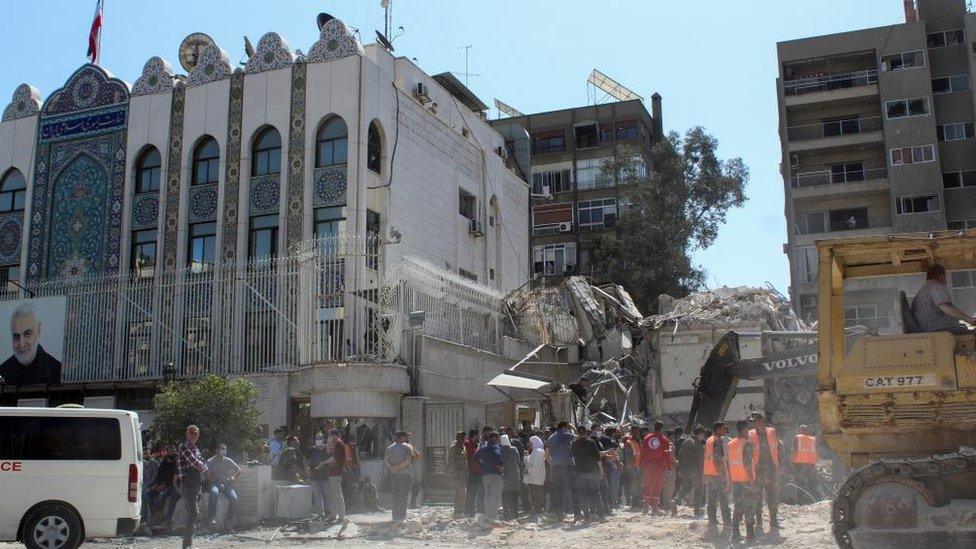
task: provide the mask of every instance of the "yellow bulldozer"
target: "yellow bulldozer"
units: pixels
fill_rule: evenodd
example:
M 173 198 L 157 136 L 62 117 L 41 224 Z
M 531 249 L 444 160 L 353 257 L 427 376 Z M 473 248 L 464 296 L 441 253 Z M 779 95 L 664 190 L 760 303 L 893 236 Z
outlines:
M 976 445 L 976 334 L 970 326 L 967 333 L 921 332 L 904 293 L 899 293 L 903 333 L 891 335 L 867 335 L 845 342 L 844 291 L 846 280 L 884 276 L 921 274 L 936 262 L 950 271 L 976 270 L 976 230 L 916 235 L 902 235 L 818 241 L 819 263 L 817 397 L 825 442 L 853 471 L 834 498 L 832 513 L 833 532 L 840 547 L 976 547 L 976 451 L 970 448 Z

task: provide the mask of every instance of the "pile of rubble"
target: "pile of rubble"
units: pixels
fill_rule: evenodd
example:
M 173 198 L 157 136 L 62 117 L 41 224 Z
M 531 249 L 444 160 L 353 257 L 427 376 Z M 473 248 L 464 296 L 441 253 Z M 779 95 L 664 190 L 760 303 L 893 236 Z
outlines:
M 509 320 L 512 336 L 538 347 L 528 356 L 533 356 L 543 347 L 561 349 L 579 345 L 579 360 L 587 389 L 581 389 L 577 384 L 573 390 L 580 401 L 578 422 L 624 422 L 646 407 L 646 386 L 647 364 L 641 360 L 640 323 L 642 316 L 633 299 L 622 286 L 613 284 L 596 286 L 581 276 L 572 276 L 557 285 L 523 289 L 509 296 L 505 301 L 503 308 Z M 557 384 L 551 388 L 553 392 L 567 392 L 566 388 Z
M 723 287 L 713 290 L 693 293 L 679 300 L 667 295 L 659 296 L 658 301 L 661 313 L 644 318 L 639 325 L 656 331 L 672 323 L 675 331 L 680 326 L 692 327 L 705 325 L 731 327 L 745 325 L 758 327 L 764 330 L 784 331 L 789 330 L 805 330 L 810 328 L 795 315 L 788 300 L 772 287 L 760 288 L 740 286 L 741 287 Z

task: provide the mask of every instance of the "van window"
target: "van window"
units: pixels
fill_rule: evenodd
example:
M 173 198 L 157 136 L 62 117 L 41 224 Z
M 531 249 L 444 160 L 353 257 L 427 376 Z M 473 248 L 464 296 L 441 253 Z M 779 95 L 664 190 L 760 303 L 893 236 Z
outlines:
M 121 437 L 119 421 L 113 418 L 41 417 L 8 416 L 0 418 L 0 460 L 121 460 Z

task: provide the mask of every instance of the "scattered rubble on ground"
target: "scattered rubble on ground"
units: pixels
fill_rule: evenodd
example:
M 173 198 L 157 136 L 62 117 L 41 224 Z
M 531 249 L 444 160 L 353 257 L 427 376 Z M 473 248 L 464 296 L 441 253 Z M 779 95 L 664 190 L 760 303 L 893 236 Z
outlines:
M 409 510 L 405 531 L 396 536 L 392 531 L 389 513 L 355 514 L 349 516 L 348 535 L 354 527 L 359 533 L 338 539 L 328 537 L 326 533 L 336 527 L 312 533 L 300 533 L 301 524 L 286 524 L 272 541 L 268 541 L 280 527 L 265 526 L 237 534 L 197 536 L 195 545 L 208 548 L 243 547 L 320 546 L 364 547 L 386 546 L 443 547 L 558 547 L 562 548 L 617 547 L 713 548 L 731 546 L 719 530 L 710 530 L 703 519 L 693 517 L 690 509 L 682 506 L 677 516 L 646 516 L 636 512 L 618 511 L 605 523 L 574 524 L 569 519 L 562 523 L 521 521 L 504 521 L 493 527 L 486 527 L 469 518 L 453 519 L 451 507 L 425 506 Z M 782 528 L 778 534 L 768 534 L 747 547 L 785 547 L 803 549 L 826 549 L 835 547 L 829 524 L 829 501 L 807 506 L 780 505 Z M 93 544 L 131 547 L 137 549 L 173 546 L 180 540 L 175 536 L 150 538 L 140 536 L 122 544 L 119 540 L 94 540 Z

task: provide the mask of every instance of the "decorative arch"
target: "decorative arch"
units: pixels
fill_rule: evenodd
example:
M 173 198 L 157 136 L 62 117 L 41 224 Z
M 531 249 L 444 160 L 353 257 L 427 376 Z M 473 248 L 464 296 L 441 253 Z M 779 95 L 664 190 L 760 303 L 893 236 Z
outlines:
M 196 139 L 190 153 L 190 186 L 188 194 L 187 211 L 187 219 L 189 223 L 207 222 L 216 220 L 219 194 L 218 190 L 221 156 L 221 147 L 216 138 L 208 134 L 203 134 Z
M 280 132 L 273 125 L 265 125 L 255 131 L 251 140 L 251 166 L 248 193 L 249 215 L 267 214 L 278 214 L 280 202 L 280 181 L 282 142 Z
M 313 189 L 313 206 L 317 207 L 342 205 L 346 202 L 348 142 L 348 128 L 343 118 L 339 115 L 331 114 L 322 118 L 315 133 Z
M 319 38 L 310 49 L 308 55 L 308 62 L 311 63 L 327 61 L 357 55 L 364 55 L 364 50 L 350 29 L 340 19 L 334 18 L 328 21 L 322 26 Z
M 41 102 L 39 90 L 27 83 L 23 83 L 18 86 L 13 93 L 11 101 L 6 107 L 3 112 L 2 121 L 5 122 L 11 120 L 28 117 L 36 115 L 40 112 Z
M 191 72 L 188 78 L 188 86 L 193 87 L 206 84 L 213 82 L 230 78 L 232 70 L 227 53 L 214 43 L 204 49 L 199 58 L 196 65 Z
M 21 171 L 14 167 L 10 167 L 0 178 L 0 266 L 15 265 L 20 263 L 21 238 L 23 229 L 24 210 L 26 206 L 26 181 Z
M 175 82 L 173 69 L 169 62 L 155 55 L 149 59 L 144 66 L 141 76 L 135 82 L 132 89 L 131 95 L 135 96 L 148 95 L 162 93 L 168 93 L 173 91 Z
M 103 107 L 127 103 L 129 98 L 129 90 L 127 84 L 121 80 L 114 77 L 100 66 L 90 64 L 86 64 L 73 73 L 69 78 L 65 86 L 53 92 L 49 98 L 45 101 L 41 110 L 42 116 L 61 115 Z
M 367 168 L 380 176 L 383 172 L 383 166 L 385 162 L 385 135 L 381 125 L 376 118 L 370 122 L 367 133 L 367 158 L 366 160 Z
M 275 70 L 287 67 L 293 64 L 295 60 L 294 56 L 291 52 L 287 41 L 275 32 L 269 32 L 262 36 L 253 55 L 248 60 L 244 69 L 246 73 L 253 74 Z

